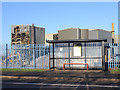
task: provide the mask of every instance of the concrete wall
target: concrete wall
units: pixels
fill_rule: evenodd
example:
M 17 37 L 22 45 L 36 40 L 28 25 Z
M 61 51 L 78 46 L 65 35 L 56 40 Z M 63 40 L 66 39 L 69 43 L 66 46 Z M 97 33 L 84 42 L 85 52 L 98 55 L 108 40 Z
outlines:
M 79 39 L 88 39 L 88 29 L 80 29 L 81 31 L 81 38 Z
M 88 39 L 98 39 L 98 31 L 96 30 L 89 30 L 88 32 L 89 36 L 88 34 Z
M 98 39 L 107 39 L 108 44 L 109 43 L 112 43 L 112 34 L 109 32 L 101 30 L 98 30 Z
M 36 37 L 35 35 L 36 40 L 36 44 L 45 44 L 45 28 L 37 28 L 35 29 L 36 33 Z
M 88 38 L 89 39 L 107 39 L 108 44 L 109 43 L 112 43 L 112 34 L 110 32 L 102 30 L 89 30 L 88 35 L 89 33 Z
M 59 30 L 58 33 L 58 40 L 65 40 L 78 39 L 78 32 L 77 34 L 78 30 L 77 28 L 67 28 L 69 29 Z
M 108 43 L 112 43 L 112 36 L 111 32 L 105 31 L 106 30 L 94 29 L 86 29 L 72 28 L 67 28 L 69 29 L 59 30 L 58 33 L 58 40 L 65 40 L 80 39 L 107 39 L 107 41 Z

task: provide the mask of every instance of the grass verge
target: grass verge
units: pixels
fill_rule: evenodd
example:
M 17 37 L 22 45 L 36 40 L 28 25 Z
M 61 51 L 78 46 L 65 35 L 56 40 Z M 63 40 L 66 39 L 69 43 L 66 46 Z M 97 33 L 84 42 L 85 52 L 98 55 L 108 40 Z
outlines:
M 120 74 L 120 69 L 118 68 L 116 69 L 112 69 L 111 68 L 110 73 L 115 74 Z
M 36 72 L 47 71 L 47 69 L 15 69 L 17 68 L 11 69 L 7 69 L 4 68 L 0 69 L 0 71 L 15 71 L 28 72 L 34 72 L 35 71 Z

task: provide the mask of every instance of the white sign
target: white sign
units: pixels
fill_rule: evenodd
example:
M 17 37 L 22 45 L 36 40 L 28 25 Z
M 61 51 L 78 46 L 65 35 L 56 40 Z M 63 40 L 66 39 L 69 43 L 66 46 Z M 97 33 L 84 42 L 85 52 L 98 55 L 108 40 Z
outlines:
M 63 48 L 60 48 L 60 51 L 63 51 Z
M 74 47 L 74 56 L 81 56 L 81 46 L 77 47 Z

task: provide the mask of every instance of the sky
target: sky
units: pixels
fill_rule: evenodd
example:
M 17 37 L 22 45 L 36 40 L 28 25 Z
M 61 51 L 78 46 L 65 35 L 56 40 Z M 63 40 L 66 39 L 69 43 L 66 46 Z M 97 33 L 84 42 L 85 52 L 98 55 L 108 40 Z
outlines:
M 61 30 L 67 28 L 71 28 L 71 27 L 75 28 L 88 29 L 86 28 L 98 29 L 102 29 L 111 31 L 112 29 L 112 23 L 114 23 L 115 27 L 115 34 L 119 33 L 118 32 L 118 3 L 116 2 L 3 2 L 2 5 L 2 43 L 5 44 L 10 44 L 11 42 L 11 25 L 32 24 L 33 24 L 36 26 L 45 27 L 45 32 L 46 34 L 51 33 L 57 33 L 58 30 Z

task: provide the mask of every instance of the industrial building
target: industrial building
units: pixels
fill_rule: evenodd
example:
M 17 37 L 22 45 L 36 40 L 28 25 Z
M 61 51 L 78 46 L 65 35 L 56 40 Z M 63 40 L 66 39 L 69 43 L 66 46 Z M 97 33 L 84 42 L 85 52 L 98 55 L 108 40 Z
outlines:
M 58 40 L 67 40 L 80 39 L 88 39 L 88 30 L 86 29 L 81 30 L 80 28 L 69 28 L 62 30 L 58 30 Z
M 120 35 L 112 35 L 113 43 L 120 43 Z
M 97 40 L 102 39 L 107 39 L 108 44 L 109 43 L 112 43 L 112 32 L 110 31 L 99 29 L 88 29 L 89 33 L 88 31 L 88 39 L 99 39 Z
M 34 24 L 30 25 L 11 25 L 11 45 L 22 44 L 45 44 L 45 28 L 41 27 L 34 26 Z
M 58 30 L 58 33 L 57 34 L 53 34 L 53 37 L 52 35 L 50 39 L 48 38 L 46 39 L 51 40 L 53 39 L 54 40 L 72 40 L 87 39 L 99 39 L 97 40 L 102 39 L 107 39 L 108 44 L 109 43 L 112 43 L 112 32 L 110 31 L 99 29 L 87 29 L 73 28 L 66 28 L 68 29 Z M 46 36 L 47 38 L 47 35 Z

